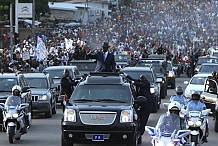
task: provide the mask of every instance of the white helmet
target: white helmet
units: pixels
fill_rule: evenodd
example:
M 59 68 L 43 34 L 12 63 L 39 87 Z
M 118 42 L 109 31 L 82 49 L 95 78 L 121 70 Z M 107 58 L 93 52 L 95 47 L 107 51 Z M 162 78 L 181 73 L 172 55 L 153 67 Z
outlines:
M 168 106 L 168 112 L 171 113 L 173 111 L 178 111 L 178 115 L 179 113 L 179 112 L 181 109 L 181 104 L 180 103 L 176 101 L 172 101 Z
M 19 96 L 22 90 L 20 86 L 18 85 L 14 85 L 16 86 L 13 86 L 12 90 L 12 94 L 16 96 Z

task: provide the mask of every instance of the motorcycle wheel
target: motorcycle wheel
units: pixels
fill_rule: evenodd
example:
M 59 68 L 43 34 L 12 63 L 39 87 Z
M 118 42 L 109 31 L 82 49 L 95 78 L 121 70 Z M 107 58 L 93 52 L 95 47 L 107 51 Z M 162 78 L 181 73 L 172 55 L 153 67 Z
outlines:
M 198 135 L 191 135 L 191 142 L 195 143 L 194 144 L 194 146 L 197 146 L 198 144 Z
M 8 136 L 9 140 L 9 143 L 13 143 L 14 139 L 15 131 L 15 127 L 7 127 L 9 128 L 8 131 L 9 131 L 8 134 L 9 138 Z
M 214 128 L 215 132 L 218 132 L 218 121 L 216 120 L 215 119 Z
M 14 139 L 19 140 L 22 139 L 20 138 L 22 137 L 18 137 Z
M 137 146 L 138 144 L 138 137 L 136 136 L 135 135 L 132 141 L 132 142 L 126 144 L 126 146 Z

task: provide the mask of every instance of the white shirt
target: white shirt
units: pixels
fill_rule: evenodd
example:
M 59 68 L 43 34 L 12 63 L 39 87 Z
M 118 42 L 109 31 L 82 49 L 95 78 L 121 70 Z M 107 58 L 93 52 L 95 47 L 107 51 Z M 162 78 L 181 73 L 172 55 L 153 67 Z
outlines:
M 104 58 L 104 62 L 106 59 L 108 54 L 108 50 L 107 52 L 103 52 Z

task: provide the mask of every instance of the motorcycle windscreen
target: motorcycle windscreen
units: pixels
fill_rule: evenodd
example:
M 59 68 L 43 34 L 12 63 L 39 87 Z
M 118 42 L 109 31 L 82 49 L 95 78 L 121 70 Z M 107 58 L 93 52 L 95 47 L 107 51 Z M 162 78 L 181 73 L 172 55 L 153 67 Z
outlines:
M 9 96 L 6 101 L 5 104 L 5 106 L 10 107 L 16 107 L 20 105 L 22 101 L 21 102 L 21 97 L 17 96 Z
M 174 114 L 165 114 L 161 116 L 156 126 L 156 129 L 160 132 L 162 136 L 169 137 L 173 134 L 171 133 L 174 133 L 181 129 L 180 117 L 178 115 Z

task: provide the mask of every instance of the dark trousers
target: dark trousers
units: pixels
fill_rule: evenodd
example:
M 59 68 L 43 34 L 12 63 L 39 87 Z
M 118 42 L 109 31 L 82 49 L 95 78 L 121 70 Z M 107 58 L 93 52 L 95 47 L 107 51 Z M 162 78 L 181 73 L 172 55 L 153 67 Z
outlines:
M 151 102 L 147 102 L 145 105 L 141 106 L 139 113 L 140 121 L 140 134 L 143 135 L 145 130 L 145 126 L 147 125 L 147 122 L 149 118 L 149 116 L 152 110 L 152 103 Z

